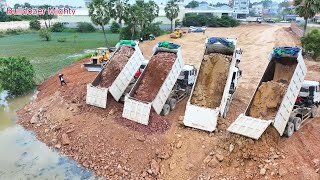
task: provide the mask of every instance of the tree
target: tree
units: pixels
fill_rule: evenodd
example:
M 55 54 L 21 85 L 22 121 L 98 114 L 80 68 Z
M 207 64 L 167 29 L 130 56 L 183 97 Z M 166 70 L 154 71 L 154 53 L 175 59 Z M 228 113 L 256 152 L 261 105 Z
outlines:
M 166 16 L 171 22 L 171 33 L 173 30 L 173 19 L 177 18 L 178 16 L 179 10 L 179 6 L 176 4 L 177 0 L 169 0 L 166 5 L 165 10 L 164 8 L 166 15 Z
M 305 34 L 307 27 L 308 19 L 314 17 L 319 11 L 320 13 L 320 1 L 318 0 L 295 0 L 296 9 L 296 13 L 300 15 L 299 16 L 304 18 L 305 21 L 303 33 L 303 36 L 305 36 Z
M 31 63 L 23 57 L 10 57 L 8 58 L 0 58 L 0 75 L 1 73 L 0 79 L 1 85 L 3 89 L 8 90 L 11 95 L 21 95 L 28 92 L 30 90 L 34 87 L 34 80 L 35 72 Z
M 41 25 L 40 21 L 36 20 L 33 20 L 29 22 L 30 29 L 39 30 L 41 29 Z
M 104 35 L 106 46 L 109 47 L 107 38 L 104 26 L 108 24 L 111 18 L 112 12 L 112 5 L 111 1 L 99 0 L 93 0 L 89 5 L 89 15 L 91 18 L 92 22 L 96 25 L 100 26 L 102 28 Z
M 41 39 L 45 39 L 45 41 L 50 41 L 51 40 L 51 36 L 49 30 L 47 29 L 41 29 L 39 32 L 39 36 Z
M 153 1 L 152 0 L 145 3 L 144 1 L 137 1 L 136 4 L 130 5 L 129 5 L 126 13 L 125 22 L 131 30 L 131 39 L 133 39 L 136 33 L 136 32 L 140 30 L 140 37 L 145 37 L 146 35 L 146 28 L 148 28 L 156 17 L 158 16 L 159 12 L 159 8 L 157 4 Z
M 122 22 L 125 18 L 127 14 L 125 13 L 127 12 L 129 7 L 128 0 L 113 0 L 112 16 L 113 18 L 118 20 L 118 24 L 120 25 L 120 30 L 122 27 Z M 119 36 L 121 40 L 122 38 L 122 33 L 121 30 Z
M 267 8 L 271 6 L 272 2 L 272 0 L 264 0 L 262 1 L 261 1 L 264 8 Z
M 39 15 L 39 18 L 44 20 L 46 28 L 46 29 L 50 28 L 51 24 L 51 21 L 54 17 L 54 15 L 49 14 L 47 10 L 49 7 L 49 5 L 42 5 L 44 6 L 40 6 L 39 9 L 46 9 L 45 13 L 43 14 L 45 15 Z
M 199 2 L 194 0 L 191 1 L 184 7 L 189 8 L 194 8 L 199 6 Z
M 32 8 L 31 4 L 26 2 L 24 4 L 25 9 L 26 8 Z
M 302 44 L 304 48 L 307 52 L 311 52 L 314 59 L 315 58 L 320 57 L 320 30 L 316 29 L 314 29 L 304 37 L 301 40 Z

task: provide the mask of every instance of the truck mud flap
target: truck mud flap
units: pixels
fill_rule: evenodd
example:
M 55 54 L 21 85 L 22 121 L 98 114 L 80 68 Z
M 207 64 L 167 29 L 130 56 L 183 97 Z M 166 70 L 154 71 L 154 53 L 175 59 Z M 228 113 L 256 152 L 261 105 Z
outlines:
M 151 103 L 147 103 L 138 101 L 127 96 L 126 95 L 124 105 L 122 117 L 126 118 L 127 119 L 141 124 L 148 125 L 151 108 Z
M 185 126 L 191 127 L 207 131 L 212 132 L 216 129 L 218 117 L 219 115 L 219 109 L 213 109 L 202 107 L 196 106 L 188 103 L 187 105 L 183 123 L 184 123 Z
M 87 87 L 86 103 L 90 105 L 97 106 L 97 107 L 106 108 L 107 102 L 108 88 L 101 88 L 93 86 L 90 84 L 88 84 Z
M 230 132 L 238 134 L 254 139 L 258 140 L 263 133 L 272 122 L 272 120 L 265 120 L 249 117 L 242 114 L 226 129 Z

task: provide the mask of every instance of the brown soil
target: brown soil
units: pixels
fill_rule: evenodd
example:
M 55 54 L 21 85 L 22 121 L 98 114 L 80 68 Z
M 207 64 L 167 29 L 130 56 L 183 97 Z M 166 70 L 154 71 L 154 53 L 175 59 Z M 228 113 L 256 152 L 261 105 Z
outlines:
M 161 52 L 159 52 L 151 58 L 145 71 L 145 75 L 142 80 L 134 95 L 134 97 L 140 100 L 149 102 L 153 101 L 169 73 L 177 57 L 175 53 Z
M 275 81 L 280 81 L 288 83 L 290 83 L 292 77 L 296 67 L 296 64 L 289 65 L 285 65 L 278 62 L 276 62 L 275 65 L 275 71 L 273 79 Z
M 271 120 L 274 119 L 275 116 L 282 101 L 283 97 L 285 94 L 287 87 L 287 85 L 279 82 L 271 81 L 267 81 L 269 82 L 263 82 L 259 88 L 258 89 L 251 105 L 249 115 L 252 117 Z
M 185 111 L 187 99 L 180 102 L 174 111 L 164 118 L 155 114 L 151 115 L 151 124 L 147 126 L 139 125 L 121 118 L 123 105 L 110 98 L 106 109 L 85 105 L 86 85 L 92 81 L 96 74 L 80 68 L 84 61 L 79 62 L 62 70 L 68 85 L 60 88 L 57 74 L 51 77 L 38 87 L 39 93 L 37 99 L 18 112 L 20 124 L 36 134 L 38 139 L 96 173 L 96 175 L 105 177 L 109 179 L 175 179 L 179 180 L 192 179 L 287 179 L 297 180 L 304 179 L 320 180 L 319 170 L 320 166 L 318 162 L 320 151 L 320 120 L 319 116 L 307 122 L 289 138 L 280 138 L 273 127 L 268 128 L 261 138 L 257 141 L 230 133 L 225 130 L 245 110 L 268 63 L 267 57 L 274 46 L 294 46 L 299 45 L 299 39 L 285 30 L 279 25 L 259 25 L 253 24 L 231 28 L 208 28 L 205 34 L 199 33 L 190 33 L 179 39 L 172 39 L 167 35 L 158 37 L 153 41 L 145 41 L 139 45 L 147 59 L 152 55 L 152 47 L 160 41 L 170 41 L 181 45 L 185 63 L 194 65 L 198 67 L 203 57 L 205 37 L 218 35 L 238 38 L 237 46 L 242 48 L 243 52 L 240 67 L 243 73 L 236 91 L 229 111 L 225 119 L 219 119 L 217 130 L 211 133 L 184 127 L 181 121 Z M 307 79 L 320 81 L 319 62 L 305 60 L 308 67 Z M 45 110 L 39 123 L 31 124 L 30 119 L 39 112 L 42 106 Z M 63 133 L 67 133 L 70 140 L 70 145 L 62 145 L 61 137 Z M 265 176 L 260 174 L 262 169 L 266 170 Z M 221 162 L 217 161 L 217 154 L 219 158 Z
M 191 103 L 193 104 L 210 108 L 214 108 L 219 106 L 223 95 L 224 89 L 228 76 L 230 61 L 231 57 L 221 54 L 213 53 L 209 55 L 205 55 L 202 63 L 197 81 L 193 95 L 191 99 Z
M 102 73 L 102 78 L 100 84 L 101 87 L 109 87 L 117 77 L 128 61 L 133 54 L 135 49 L 127 46 L 122 46 L 112 57 L 109 61 L 106 67 Z

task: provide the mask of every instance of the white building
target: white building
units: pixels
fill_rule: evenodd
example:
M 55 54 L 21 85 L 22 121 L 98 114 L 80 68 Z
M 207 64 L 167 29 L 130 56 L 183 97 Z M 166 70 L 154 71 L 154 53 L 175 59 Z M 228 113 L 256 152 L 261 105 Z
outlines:
M 257 15 L 262 15 L 263 11 L 263 7 L 262 3 L 260 4 L 256 4 L 252 6 L 252 11 Z
M 234 0 L 233 8 L 234 12 L 233 13 L 233 17 L 237 19 L 246 19 L 246 18 L 249 14 L 249 0 Z

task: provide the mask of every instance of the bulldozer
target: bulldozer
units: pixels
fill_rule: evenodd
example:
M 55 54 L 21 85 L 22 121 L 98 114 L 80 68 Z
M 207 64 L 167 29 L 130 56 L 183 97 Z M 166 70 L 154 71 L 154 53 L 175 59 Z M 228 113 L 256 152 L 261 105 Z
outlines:
M 85 63 L 84 65 L 85 67 L 88 71 L 99 72 L 102 68 L 104 64 L 108 61 L 111 56 L 110 49 L 109 49 L 105 47 L 99 47 L 101 48 L 97 48 L 94 53 L 91 57 L 91 59 L 89 63 Z
M 181 29 L 179 28 L 175 28 L 174 32 L 170 34 L 170 38 L 181 38 L 183 33 Z

